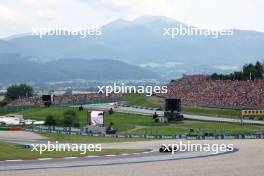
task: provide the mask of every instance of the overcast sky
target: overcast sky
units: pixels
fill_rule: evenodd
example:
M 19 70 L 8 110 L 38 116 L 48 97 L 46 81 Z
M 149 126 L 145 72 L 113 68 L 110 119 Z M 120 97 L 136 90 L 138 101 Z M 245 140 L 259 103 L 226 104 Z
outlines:
M 204 28 L 227 28 L 250 29 L 264 32 L 264 0 L 0 0 L 0 37 L 2 37 L 17 33 L 31 32 L 33 28 L 52 26 L 58 25 L 64 27 L 74 28 L 93 27 L 99 26 L 116 19 L 122 18 L 128 20 L 132 20 L 137 17 L 142 16 L 167 16 L 188 24 Z

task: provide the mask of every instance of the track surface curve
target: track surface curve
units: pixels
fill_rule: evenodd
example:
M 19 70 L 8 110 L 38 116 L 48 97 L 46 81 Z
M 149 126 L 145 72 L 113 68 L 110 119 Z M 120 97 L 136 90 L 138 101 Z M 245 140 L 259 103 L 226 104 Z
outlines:
M 238 151 L 238 149 L 233 150 L 235 151 L 229 152 L 221 152 L 216 155 L 213 151 L 205 152 L 206 151 L 198 152 L 179 152 L 174 154 L 168 153 L 159 153 L 156 149 L 156 151 L 152 150 L 151 152 L 145 152 L 129 154 L 111 155 L 99 156 L 101 157 L 95 156 L 90 156 L 78 158 L 73 157 L 59 158 L 54 159 L 46 158 L 34 160 L 12 160 L 0 162 L 0 171 L 22 170 L 41 169 L 57 168 L 78 167 L 94 166 L 111 165 L 137 163 L 153 162 L 162 161 L 174 160 L 187 159 L 199 158 L 220 155 L 226 154 Z M 46 143 L 46 141 L 32 140 L 28 140 L 0 138 L 0 141 L 5 142 L 10 142 L 24 144 Z

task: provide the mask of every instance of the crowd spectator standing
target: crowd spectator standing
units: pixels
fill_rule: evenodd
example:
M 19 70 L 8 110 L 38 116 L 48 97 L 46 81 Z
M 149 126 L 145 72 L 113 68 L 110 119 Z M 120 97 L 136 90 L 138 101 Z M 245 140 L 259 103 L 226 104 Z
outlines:
M 20 106 L 18 105 L 28 106 L 43 105 L 43 102 L 41 97 L 34 96 L 36 97 L 21 98 L 19 98 L 9 103 L 8 105 L 13 106 Z
M 210 80 L 207 76 L 201 75 L 194 75 L 190 76 L 185 76 L 180 79 L 171 81 L 168 85 L 168 93 L 163 97 L 172 98 L 180 98 L 183 105 L 196 106 L 206 107 L 229 108 L 239 109 L 248 108 L 264 108 L 264 80 L 249 80 L 245 81 L 231 80 Z M 121 99 L 121 94 L 116 94 L 112 93 L 107 96 L 104 94 L 92 93 L 87 94 L 82 94 L 66 95 L 54 96 L 52 104 L 56 105 L 77 104 L 82 104 L 99 101 L 106 100 L 115 100 L 117 101 Z M 20 98 L 13 101 L 8 105 L 12 106 L 39 106 L 43 105 L 42 97 L 34 96 L 36 97 L 24 98 Z
M 211 107 L 240 109 L 245 108 L 264 108 L 264 80 L 257 80 L 253 81 L 249 80 L 245 81 L 229 80 L 210 80 L 207 76 L 201 75 L 194 75 L 190 76 L 185 76 L 180 79 L 176 80 L 170 82 L 168 86 L 168 93 L 164 96 L 172 98 L 181 98 L 182 104 L 192 106 Z
M 121 96 L 121 94 L 113 94 L 115 93 L 110 94 L 107 96 L 104 94 L 92 93 L 88 93 L 90 94 L 84 94 L 64 95 L 58 95 L 60 96 L 53 95 L 53 99 L 52 104 L 54 105 L 58 105 L 77 104 L 81 104 L 90 103 L 98 101 L 113 100 L 120 100 Z M 40 106 L 44 104 L 43 100 L 42 102 L 42 97 L 38 96 L 34 96 L 36 97 L 24 98 L 20 98 L 15 100 L 10 103 L 9 102 L 9 106 Z

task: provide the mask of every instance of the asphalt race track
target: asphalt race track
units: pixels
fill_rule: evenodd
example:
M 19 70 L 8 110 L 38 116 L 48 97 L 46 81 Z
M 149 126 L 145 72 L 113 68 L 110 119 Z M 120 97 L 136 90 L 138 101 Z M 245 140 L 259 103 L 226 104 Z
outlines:
M 66 176 L 75 175 L 73 176 L 93 175 L 98 176 L 102 175 L 113 176 L 123 175 L 128 176 L 136 176 L 140 175 L 149 176 L 158 176 L 162 175 L 171 176 L 210 176 L 259 176 L 264 174 L 264 140 L 258 139 L 252 139 L 250 140 L 211 140 L 193 141 L 194 143 L 211 144 L 228 144 L 232 143 L 239 150 L 235 152 L 211 156 L 211 153 L 178 153 L 174 155 L 168 154 L 163 154 L 155 152 L 127 155 L 95 157 L 80 158 L 76 159 L 72 158 L 65 159 L 32 161 L 20 161 L 0 162 L 0 176 L 37 176 L 61 175 Z M 106 144 L 103 146 L 110 148 L 117 148 L 121 146 L 124 148 L 135 148 L 142 147 L 151 149 L 156 148 L 162 144 L 175 143 L 179 142 L 179 140 L 159 140 L 155 141 L 143 141 L 135 142 L 113 143 Z M 26 141 L 20 139 L 16 142 L 37 142 L 36 140 Z M 11 142 L 9 139 L 7 141 Z
M 152 162 L 172 160 L 187 159 L 203 157 L 207 157 L 215 154 L 208 152 L 193 152 L 173 154 L 161 154 L 157 152 L 154 153 L 142 154 L 136 153 L 138 154 L 134 155 L 123 156 L 119 155 L 115 157 L 108 155 L 110 156 L 98 157 L 90 157 L 92 158 L 87 157 L 80 159 L 70 159 L 47 160 L 21 161 L 14 161 L 4 162 L 0 164 L 0 171 L 20 170 L 41 169 L 57 168 L 78 167 L 96 166 L 111 165 L 124 164 L 135 163 L 139 163 Z
M 224 152 L 216 154 L 212 151 L 208 152 L 181 152 L 173 154 L 169 153 L 161 153 L 156 150 L 157 151 L 153 150 L 149 151 L 129 154 L 111 155 L 107 155 L 98 157 L 94 156 L 78 157 L 54 158 L 56 159 L 46 158 L 31 160 L 8 160 L 0 162 L 0 171 L 24 170 L 39 169 L 59 168 L 74 167 L 100 166 L 107 165 L 127 164 L 132 163 L 137 163 L 154 162 L 171 160 L 190 159 L 197 158 L 206 157 L 231 153 L 232 152 Z M 0 141 L 5 142 L 11 142 L 23 144 L 27 144 L 46 143 L 45 141 L 31 140 L 23 140 L 0 138 Z M 239 151 L 236 148 L 233 152 Z M 113 146 L 109 148 L 114 148 Z

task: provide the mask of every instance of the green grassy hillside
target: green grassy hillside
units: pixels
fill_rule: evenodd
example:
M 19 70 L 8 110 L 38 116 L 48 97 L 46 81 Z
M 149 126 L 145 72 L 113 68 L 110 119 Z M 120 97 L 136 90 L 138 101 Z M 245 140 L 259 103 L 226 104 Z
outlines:
M 126 133 L 139 134 L 161 134 L 166 135 L 185 134 L 189 133 L 190 129 L 194 129 L 195 133 L 204 133 L 208 132 L 213 133 L 223 133 L 227 134 L 244 133 L 251 132 L 260 131 L 264 130 L 264 127 L 252 126 L 242 126 L 238 124 L 219 123 L 207 122 L 198 122 L 190 121 L 178 122 L 169 124 L 155 123 L 151 117 L 146 116 L 127 114 L 120 113 L 116 113 L 109 115 L 106 111 L 104 119 L 105 126 L 107 126 L 110 122 L 114 122 L 114 127 L 119 133 L 128 134 Z M 25 118 L 29 118 L 39 120 L 45 120 L 46 115 L 53 115 L 54 117 L 59 119 L 63 117 L 63 113 L 67 110 L 71 109 L 75 111 L 77 115 L 81 122 L 82 126 L 86 125 L 87 114 L 86 111 L 79 111 L 76 109 L 64 107 L 51 107 L 47 108 L 41 107 L 43 108 L 38 108 L 22 111 L 18 113 L 24 115 Z

